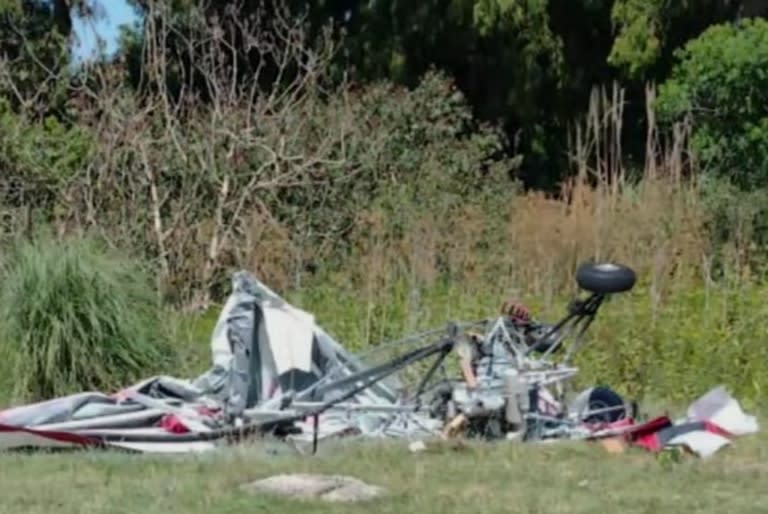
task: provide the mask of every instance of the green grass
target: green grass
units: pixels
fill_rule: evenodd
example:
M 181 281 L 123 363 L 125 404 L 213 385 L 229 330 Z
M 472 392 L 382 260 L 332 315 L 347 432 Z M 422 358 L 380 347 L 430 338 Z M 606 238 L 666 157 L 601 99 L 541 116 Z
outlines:
M 768 283 L 750 282 L 704 286 L 697 284 L 676 284 L 659 300 L 655 300 L 650 285 L 641 281 L 632 292 L 612 297 L 605 303 L 587 334 L 585 344 L 577 353 L 576 364 L 581 368 L 575 385 L 587 387 L 599 383 L 609 385 L 628 397 L 640 401 L 659 400 L 685 405 L 715 386 L 723 384 L 749 409 L 767 409 L 764 399 L 768 386 L 768 336 L 764 329 L 768 311 L 764 299 L 768 293 Z M 306 285 L 302 290 L 283 293 L 292 304 L 315 315 L 317 322 L 348 349 L 361 355 L 373 366 L 404 351 L 409 346 L 384 347 L 378 343 L 394 340 L 425 329 L 444 327 L 449 320 L 469 321 L 495 316 L 505 292 L 492 287 L 469 289 L 460 284 L 437 284 L 416 290 L 410 289 L 406 283 L 394 282 L 371 299 L 347 286 L 320 281 Z M 187 317 L 169 314 L 164 318 L 172 321 L 176 360 L 165 372 L 176 376 L 192 377 L 206 370 L 210 364 L 210 336 L 220 311 L 218 306 L 199 316 Z M 522 294 L 522 299 L 531 307 L 535 317 L 551 323 L 564 315 L 570 296 L 561 295 L 546 299 L 539 296 Z
M 581 385 L 607 384 L 636 399 L 658 398 L 685 404 L 715 386 L 724 384 L 750 408 L 758 408 L 768 390 L 768 336 L 766 332 L 768 283 L 749 281 L 705 285 L 698 283 L 672 283 L 661 293 L 642 277 L 632 292 L 612 297 L 604 304 L 586 336 L 586 343 L 578 353 L 576 363 L 581 369 L 578 379 Z M 331 287 L 324 283 L 307 285 L 303 291 L 288 295 L 293 304 L 315 314 L 317 321 L 351 351 L 366 353 L 372 345 L 426 329 L 443 327 L 450 320 L 470 321 L 495 316 L 502 300 L 510 293 L 495 285 L 441 284 L 416 289 L 401 281 L 395 281 L 368 299 L 354 288 L 342 286 Z M 559 294 L 548 298 L 523 292 L 518 296 L 531 307 L 534 317 L 554 323 L 564 315 L 571 296 Z
M 159 301 L 149 276 L 141 265 L 101 246 L 89 239 L 73 238 L 58 240 L 48 237 L 17 241 L 6 261 L 0 284 L 0 348 L 7 372 L 13 372 L 12 389 L 4 393 L 14 399 L 31 401 L 44 399 L 89 389 L 112 391 L 170 364 L 173 359 L 159 307 Z
M 170 340 L 173 346 L 174 362 L 163 372 L 181 378 L 192 378 L 208 370 L 211 364 L 211 353 L 210 342 L 213 331 L 222 306 L 218 305 L 212 307 L 205 312 L 194 315 L 181 315 L 169 309 L 164 312 L 165 326 Z
M 26 514 L 104 514 L 225 514 L 266 512 L 307 514 L 359 512 L 380 513 L 578 513 L 619 512 L 623 514 L 695 512 L 699 513 L 766 512 L 768 496 L 764 481 L 768 472 L 768 437 L 759 435 L 738 440 L 707 461 L 689 457 L 678 463 L 636 449 L 624 454 L 608 454 L 599 445 L 587 443 L 528 445 L 509 442 L 460 446 L 446 444 L 412 455 L 403 440 L 384 443 L 350 442 L 322 445 L 316 457 L 296 457 L 286 448 L 274 454 L 265 446 L 227 449 L 211 455 L 174 457 L 125 455 L 109 453 L 54 455 L 17 455 L 0 457 L 0 512 Z M 268 495 L 253 496 L 240 491 L 238 485 L 283 472 L 315 472 L 350 475 L 387 488 L 389 494 L 368 504 L 340 505 L 282 499 Z

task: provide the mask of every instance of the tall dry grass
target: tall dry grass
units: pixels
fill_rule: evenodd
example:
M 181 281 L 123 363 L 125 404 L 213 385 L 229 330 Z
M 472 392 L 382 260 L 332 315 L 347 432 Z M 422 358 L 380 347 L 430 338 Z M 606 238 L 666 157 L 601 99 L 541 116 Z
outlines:
M 573 290 L 573 271 L 580 262 L 591 259 L 620 261 L 636 268 L 642 282 L 650 285 L 655 302 L 661 302 L 667 290 L 677 282 L 702 280 L 707 275 L 706 260 L 711 244 L 706 228 L 707 212 L 701 201 L 697 182 L 687 178 L 691 163 L 684 153 L 686 132 L 676 129 L 670 142 L 657 142 L 658 130 L 651 126 L 645 168 L 628 172 L 621 158 L 622 116 L 620 104 L 624 96 L 617 87 L 610 96 L 600 89 L 593 93 L 587 117 L 575 127 L 572 151 L 573 173 L 563 184 L 558 196 L 534 191 L 520 194 L 513 190 L 496 194 L 494 198 L 466 198 L 462 204 L 440 211 L 415 205 L 403 205 L 412 214 L 406 227 L 392 227 L 389 213 L 375 210 L 361 213 L 353 237 L 357 251 L 342 273 L 359 288 L 362 297 L 377 301 L 389 282 L 403 279 L 417 289 L 447 278 L 469 290 L 508 292 L 548 298 Z M 649 103 L 653 101 L 653 89 L 648 90 Z

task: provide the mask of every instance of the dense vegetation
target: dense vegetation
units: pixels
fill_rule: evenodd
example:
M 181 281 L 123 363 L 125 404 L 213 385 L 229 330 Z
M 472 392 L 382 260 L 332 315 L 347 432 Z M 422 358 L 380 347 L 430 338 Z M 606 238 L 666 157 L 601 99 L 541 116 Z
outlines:
M 72 238 L 59 243 L 46 234 L 28 241 L 23 240 L 16 244 L 5 265 L 0 303 L 0 317 L 6 341 L 14 343 L 8 360 L 14 397 L 27 399 L 50 398 L 58 394 L 75 393 L 78 387 L 98 390 L 102 388 L 118 389 L 138 375 L 163 369 L 172 361 L 172 349 L 164 338 L 159 305 L 145 270 L 116 252 L 111 252 L 87 239 Z
M 608 304 L 582 361 L 586 380 L 604 380 L 633 393 L 684 399 L 722 381 L 754 400 L 768 384 L 763 298 L 768 291 L 765 217 L 768 33 L 760 3 L 703 0 L 681 3 L 623 0 L 313 2 L 251 2 L 259 8 L 236 9 L 233 2 L 135 1 L 143 23 L 125 30 L 120 52 L 75 69 L 68 56 L 73 15 L 99 16 L 98 2 L 79 1 L 71 13 L 59 2 L 0 0 L 0 219 L 4 254 L 11 260 L 2 285 L 3 349 L 22 359 L 37 347 L 76 355 L 107 337 L 124 357 L 133 327 L 154 327 L 160 308 L 184 317 L 179 325 L 136 333 L 136 356 L 159 364 L 146 343 L 174 339 L 174 360 L 163 371 L 184 376 L 207 366 L 208 325 L 185 333 L 189 311 L 204 312 L 227 294 L 230 271 L 245 266 L 317 316 L 344 343 L 356 349 L 421 327 L 493 313 L 504 296 L 521 296 L 545 316 L 558 316 L 573 288 L 574 265 L 588 258 L 614 259 L 634 266 L 641 278 L 635 291 Z M 84 387 L 110 387 L 142 375 L 142 361 L 102 375 L 89 368 L 58 370 L 39 359 L 19 395 L 41 396 Z M 18 312 L 67 312 L 66 298 L 56 291 L 73 279 L 88 306 L 116 290 L 114 325 L 82 316 L 67 324 L 48 314 L 43 325 Z M 62 243 L 97 240 L 94 271 L 57 258 Z M 138 287 L 146 263 L 163 306 L 117 314 L 147 294 Z M 139 263 L 135 273 L 117 273 L 106 263 L 115 253 Z M 18 250 L 39 226 L 49 227 L 53 242 Z

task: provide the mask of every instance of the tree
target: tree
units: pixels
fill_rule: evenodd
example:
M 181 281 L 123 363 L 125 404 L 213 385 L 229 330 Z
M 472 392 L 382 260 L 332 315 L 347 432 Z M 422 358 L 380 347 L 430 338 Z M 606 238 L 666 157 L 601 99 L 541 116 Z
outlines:
M 628 89 L 624 148 L 637 155 L 643 155 L 644 82 L 664 80 L 673 65 L 673 51 L 712 24 L 759 13 L 761 8 L 754 0 L 685 0 L 679 3 L 665 0 L 425 0 L 417 2 L 403 0 L 371 1 L 355 0 L 286 0 L 292 16 L 303 16 L 315 38 L 331 26 L 335 36 L 344 37 L 332 77 L 367 83 L 388 79 L 413 88 L 431 67 L 436 67 L 454 78 L 480 119 L 503 123 L 507 136 L 507 152 L 526 155 L 520 173 L 528 187 L 554 187 L 567 169 L 565 146 L 567 126 L 587 109 L 591 87 L 620 79 Z M 245 17 L 257 15 L 268 19 L 276 1 L 209 0 L 205 5 L 206 19 L 221 19 L 226 10 L 241 7 Z M 145 14 L 162 4 L 181 17 L 195 0 L 133 0 L 133 4 Z M 242 59 L 244 73 L 258 66 L 260 57 L 254 54 Z M 142 47 L 141 38 L 131 36 L 133 54 Z M 172 38 L 163 43 L 171 49 L 179 42 Z M 142 73 L 134 72 L 134 79 L 137 83 Z M 171 62 L 176 51 L 168 52 Z
M 87 17 L 97 15 L 100 5 L 97 0 L 0 0 L 0 97 L 7 98 L 14 107 L 37 110 L 43 114 L 55 110 L 53 98 L 61 94 L 60 72 L 69 66 L 71 58 L 71 44 L 73 39 L 72 22 L 74 16 Z
M 741 16 L 760 16 L 768 13 L 768 5 L 750 0 L 687 0 L 679 1 L 657 0 L 614 0 L 611 10 L 611 18 L 617 29 L 608 60 L 609 64 L 618 67 L 630 78 L 659 78 L 667 75 L 673 63 L 674 51 L 692 38 L 696 37 L 710 25 L 734 20 Z
M 508 2 L 497 0 L 427 0 L 418 3 L 402 0 L 383 2 L 364 2 L 360 0 L 326 0 L 309 5 L 305 2 L 288 2 L 289 11 L 296 17 L 305 17 L 311 39 L 325 36 L 329 27 L 335 36 L 343 37 L 343 45 L 337 55 L 334 76 L 338 80 L 348 77 L 359 83 L 392 80 L 409 87 L 415 87 L 429 70 L 435 67 L 452 76 L 470 101 L 476 115 L 483 120 L 503 123 L 509 136 L 507 152 L 513 156 L 526 149 L 529 182 L 539 185 L 547 185 L 552 172 L 562 170 L 562 159 L 544 174 L 536 168 L 564 156 L 559 136 L 562 132 L 560 109 L 565 108 L 570 114 L 578 103 L 565 98 L 560 94 L 568 80 L 565 74 L 565 56 L 572 57 L 573 53 L 563 51 L 562 39 L 550 29 L 550 1 Z M 226 9 L 241 8 L 243 20 L 253 17 L 266 21 L 272 16 L 273 2 L 244 3 L 222 0 L 205 3 L 206 20 L 221 20 Z M 149 0 L 134 0 L 134 5 L 144 13 L 145 23 L 149 23 L 161 4 L 169 7 L 178 18 L 189 12 L 183 0 L 163 4 Z M 137 68 L 142 59 L 134 57 L 146 45 L 134 34 L 126 37 L 129 42 L 126 54 L 134 65 L 134 83 L 138 85 L 141 76 L 146 76 Z M 242 52 L 247 45 L 232 45 L 240 48 L 241 70 L 246 77 L 251 69 L 263 68 L 260 54 Z M 176 47 L 180 41 L 172 37 L 164 42 L 170 61 L 178 64 Z M 233 28 L 221 27 L 225 33 L 238 32 Z M 567 88 L 570 95 L 579 88 Z
M 761 19 L 747 19 L 737 23 L 712 26 L 699 37 L 691 41 L 676 53 L 677 61 L 670 77 L 661 87 L 658 102 L 660 117 L 667 121 L 678 121 L 688 118 L 693 124 L 692 144 L 705 168 L 733 180 L 743 187 L 768 186 L 768 173 L 764 170 L 768 164 L 768 21 Z

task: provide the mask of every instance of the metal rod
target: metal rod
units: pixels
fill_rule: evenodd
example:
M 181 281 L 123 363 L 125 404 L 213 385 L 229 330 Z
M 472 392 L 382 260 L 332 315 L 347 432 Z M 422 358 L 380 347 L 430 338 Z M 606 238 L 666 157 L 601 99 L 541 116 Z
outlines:
M 434 362 L 420 382 L 417 388 L 415 395 L 416 399 L 420 397 L 426 387 L 427 384 L 434 374 L 440 365 L 442 365 L 452 348 L 448 347 L 446 351 L 445 348 L 436 360 Z
M 312 395 L 317 394 L 322 396 L 328 391 L 339 388 L 362 381 L 374 376 L 383 375 L 375 381 L 377 382 L 401 368 L 430 356 L 435 353 L 441 351 L 446 342 L 441 342 L 414 350 L 378 366 L 361 371 L 319 387 L 312 391 Z M 307 395 L 307 393 L 302 393 L 302 397 Z

